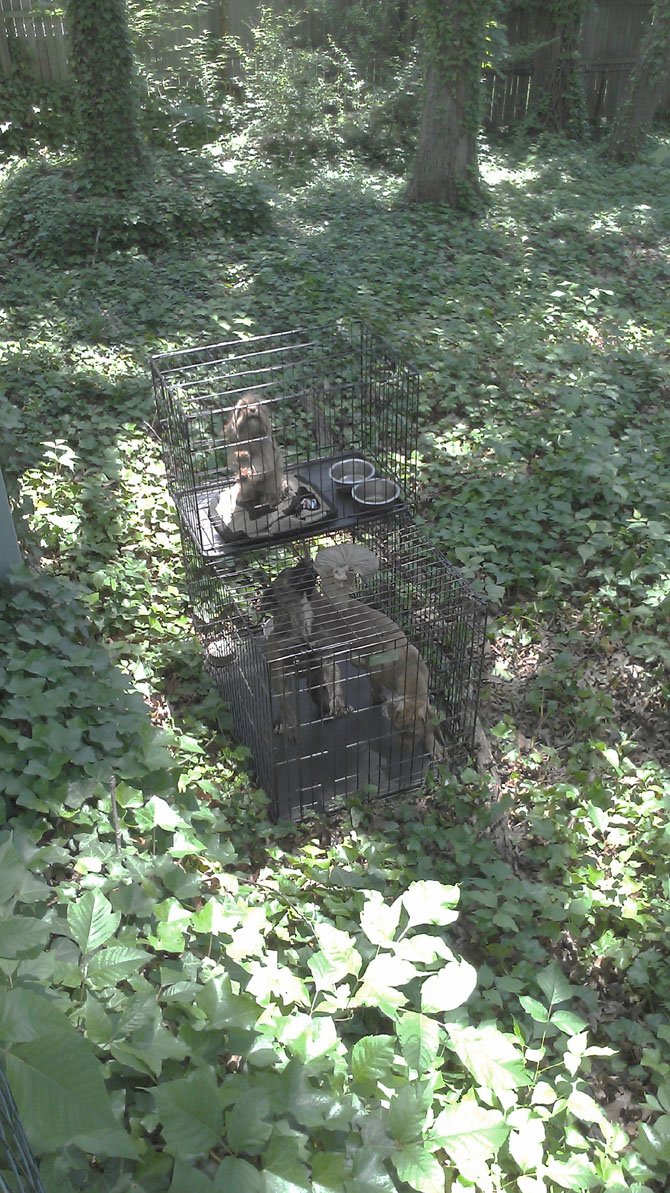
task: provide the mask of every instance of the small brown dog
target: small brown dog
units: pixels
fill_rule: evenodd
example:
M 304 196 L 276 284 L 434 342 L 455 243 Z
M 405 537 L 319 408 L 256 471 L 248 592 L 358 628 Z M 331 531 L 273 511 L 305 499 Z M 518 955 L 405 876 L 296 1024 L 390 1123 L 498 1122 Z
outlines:
M 237 402 L 224 429 L 227 441 L 231 444 L 228 450 L 228 464 L 240 481 L 239 503 L 244 506 L 275 508 L 288 490 L 288 482 L 283 454 L 275 443 L 270 419 L 264 404 L 260 402 L 253 393 L 242 395 Z

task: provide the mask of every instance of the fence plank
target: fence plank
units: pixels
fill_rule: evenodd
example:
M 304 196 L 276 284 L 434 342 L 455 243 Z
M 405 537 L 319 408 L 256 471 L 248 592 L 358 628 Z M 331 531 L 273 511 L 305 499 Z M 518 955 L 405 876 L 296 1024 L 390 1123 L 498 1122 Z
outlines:
M 593 0 L 586 12 L 582 34 L 582 60 L 586 98 L 590 117 L 597 122 L 611 119 L 624 93 L 626 82 L 650 18 L 651 0 Z M 550 14 L 544 8 L 511 8 L 506 21 L 510 47 L 535 44 L 537 48 L 528 64 L 519 64 L 504 74 L 487 74 L 486 124 L 497 127 L 513 124 L 525 116 L 541 91 L 551 53 L 553 27 Z M 209 0 L 208 5 L 194 4 L 191 12 L 176 9 L 158 37 L 140 48 L 140 58 L 155 75 L 174 73 L 188 77 L 184 51 L 190 39 L 206 34 L 230 36 L 252 50 L 251 30 L 258 20 L 262 0 Z M 32 0 L 0 0 L 0 74 L 12 73 L 11 39 L 13 35 L 28 49 L 36 78 L 45 82 L 60 81 L 68 76 L 67 38 L 62 19 L 43 17 L 32 11 Z M 338 2 L 330 14 L 312 14 L 304 30 L 317 45 L 341 28 L 346 7 Z M 293 0 L 269 0 L 277 10 L 292 10 Z M 233 75 L 241 69 L 238 55 L 229 54 L 229 70 Z M 368 82 L 373 83 L 380 63 L 370 60 Z M 670 106 L 670 87 L 663 108 Z

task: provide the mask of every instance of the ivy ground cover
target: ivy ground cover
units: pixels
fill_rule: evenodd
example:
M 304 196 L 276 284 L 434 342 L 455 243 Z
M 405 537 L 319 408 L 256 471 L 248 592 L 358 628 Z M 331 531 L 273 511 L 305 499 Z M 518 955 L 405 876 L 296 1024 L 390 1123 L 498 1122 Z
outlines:
M 4 460 L 32 567 L 3 592 L 0 614 L 0 1052 L 50 1193 L 389 1192 L 555 1193 L 559 1190 L 662 1193 L 670 1175 L 670 995 L 668 935 L 670 424 L 668 366 L 669 147 L 658 139 L 643 164 L 625 171 L 604 165 L 596 150 L 485 151 L 488 199 L 477 218 L 402 208 L 397 182 L 352 166 L 329 168 L 273 192 L 274 227 L 241 243 L 224 232 L 143 253 L 139 247 L 60 264 L 11 250 L 2 273 L 1 410 Z M 419 801 L 376 805 L 360 800 L 339 824 L 270 825 L 245 752 L 231 737 L 226 710 L 206 683 L 187 618 L 175 528 L 152 424 L 148 356 L 155 352 L 346 316 L 365 318 L 422 370 L 421 513 L 427 530 L 491 602 L 487 689 L 481 714 L 492 742 L 492 766 L 436 777 Z

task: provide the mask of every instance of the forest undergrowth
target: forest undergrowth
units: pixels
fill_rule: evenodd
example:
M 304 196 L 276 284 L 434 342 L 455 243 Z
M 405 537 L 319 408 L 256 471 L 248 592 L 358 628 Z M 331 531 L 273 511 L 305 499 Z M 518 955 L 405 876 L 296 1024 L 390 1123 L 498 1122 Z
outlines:
M 402 207 L 399 180 L 348 160 L 263 184 L 273 223 L 237 239 L 216 227 L 146 250 L 95 246 L 83 261 L 8 235 L 1 281 L 0 416 L 5 468 L 31 568 L 15 579 L 0 604 L 0 794 L 5 804 L 0 846 L 0 1049 L 49 1193 L 82 1189 L 152 1193 L 441 1190 L 534 1193 L 587 1189 L 662 1193 L 670 1178 L 669 734 L 670 606 L 669 143 L 658 136 L 641 164 L 626 169 L 605 165 L 596 147 L 483 146 L 485 197 L 477 217 Z M 434 775 L 420 799 L 378 803 L 361 796 L 338 821 L 271 825 L 245 749 L 233 741 L 228 713 L 205 678 L 187 612 L 175 521 L 154 432 L 149 357 L 151 353 L 345 318 L 363 318 L 422 371 L 418 509 L 426 531 L 490 603 L 482 720 L 493 750 L 491 767 Z

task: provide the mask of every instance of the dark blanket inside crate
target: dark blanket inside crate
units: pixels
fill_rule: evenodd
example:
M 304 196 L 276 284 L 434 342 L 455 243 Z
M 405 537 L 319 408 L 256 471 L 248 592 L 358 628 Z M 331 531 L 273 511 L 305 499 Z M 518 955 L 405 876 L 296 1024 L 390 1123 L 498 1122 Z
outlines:
M 240 486 L 238 481 L 233 481 L 212 497 L 209 507 L 209 517 L 216 531 L 226 541 L 256 540 L 271 537 L 289 532 L 295 533 L 335 515 L 334 508 L 317 488 L 305 481 L 296 473 L 289 477 L 288 490 L 275 509 L 269 506 L 256 506 L 239 503 Z

